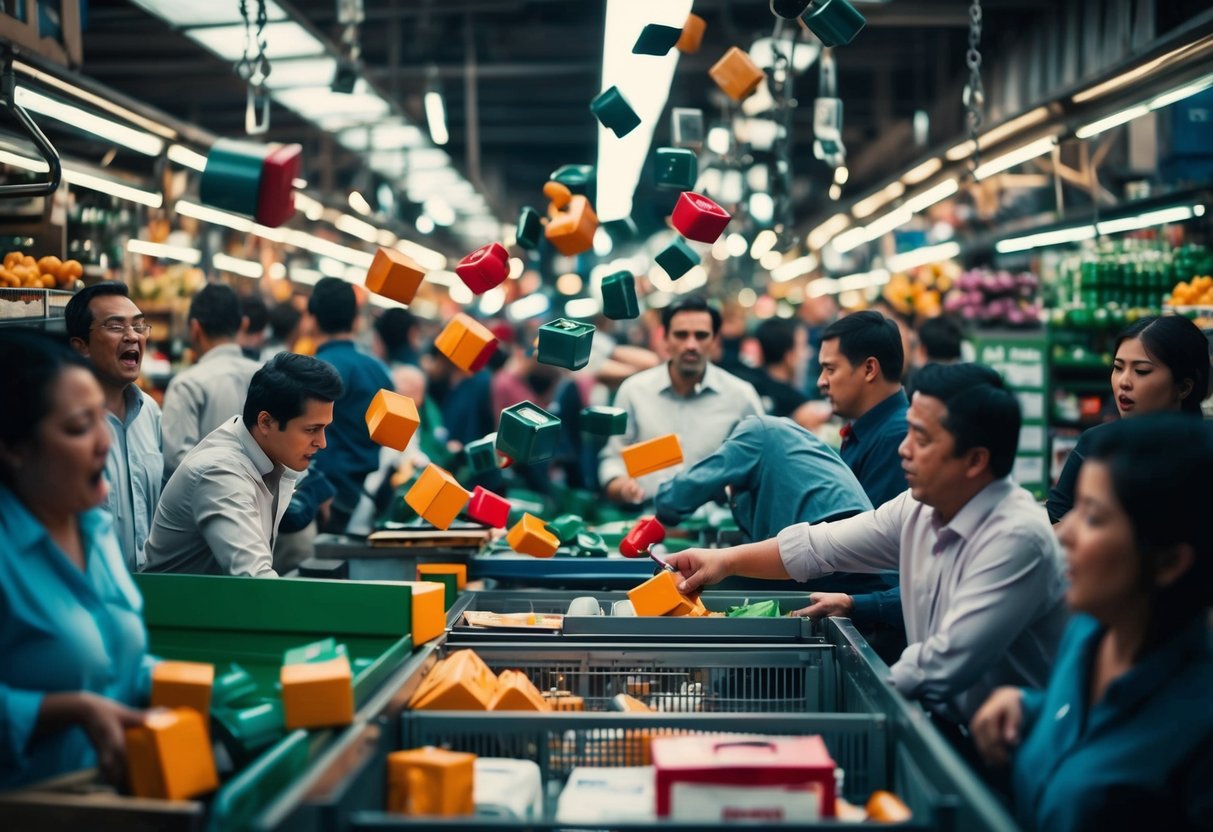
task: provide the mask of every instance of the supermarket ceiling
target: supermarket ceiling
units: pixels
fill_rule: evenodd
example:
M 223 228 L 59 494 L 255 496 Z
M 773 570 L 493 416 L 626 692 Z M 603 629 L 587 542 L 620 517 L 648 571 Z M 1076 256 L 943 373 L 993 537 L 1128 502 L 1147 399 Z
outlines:
M 512 218 L 522 204 L 542 205 L 540 190 L 549 173 L 563 164 L 595 162 L 599 129 L 587 105 L 601 89 L 606 2 L 590 0 L 365 0 L 366 21 L 358 29 L 363 73 L 408 120 L 426 130 L 425 93 L 436 88 L 444 95 L 449 141 L 444 147 L 456 168 L 483 191 L 490 209 L 501 220 Z M 869 24 L 849 46 L 837 48 L 838 94 L 845 106 L 843 141 L 849 151 L 847 192 L 857 193 L 908 163 L 923 151 L 912 139 L 915 113 L 926 113 L 926 142 L 933 145 L 959 135 L 969 18 L 966 0 L 858 1 Z M 223 137 L 243 135 L 247 91 L 231 65 L 131 0 L 93 0 L 89 4 L 82 72 L 107 86 Z M 693 10 L 708 24 L 701 51 L 678 59 L 667 107 L 655 129 L 653 147 L 670 143 L 669 107 L 702 109 L 706 127 L 723 123 L 729 108 L 706 71 L 731 45 L 749 49 L 757 39 L 771 36 L 775 21 L 765 0 L 695 0 Z M 376 191 L 366 174 L 365 160 L 286 107 L 273 105 L 269 140 L 304 144 L 308 182 L 333 193 L 353 188 Z M 818 69 L 815 64 L 797 77 L 790 135 L 791 193 L 797 219 L 826 209 L 833 172 L 813 155 L 812 102 L 817 93 Z M 1055 0 L 983 0 L 985 32 L 981 46 L 990 63 Z M 337 0 L 296 0 L 278 5 L 306 21 L 311 31 L 337 45 L 341 40 Z M 668 194 L 641 184 L 632 218 L 643 228 L 659 225 L 671 204 Z M 175 5 L 192 13 L 204 5 L 180 0 Z M 412 220 L 419 208 L 404 204 L 403 219 Z M 238 5 L 238 0 L 209 0 L 207 6 Z M 174 6 L 162 0 L 140 0 L 145 5 Z M 630 0 L 643 15 L 644 0 Z

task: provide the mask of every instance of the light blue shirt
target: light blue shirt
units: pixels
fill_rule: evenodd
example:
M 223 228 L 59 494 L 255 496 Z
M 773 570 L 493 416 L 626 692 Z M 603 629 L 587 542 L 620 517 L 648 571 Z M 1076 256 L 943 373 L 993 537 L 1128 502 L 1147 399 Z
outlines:
M 146 700 L 149 683 L 148 639 L 141 613 L 143 601 L 124 564 L 108 514 L 97 508 L 78 515 L 86 561 L 84 572 L 75 566 L 10 490 L 0 484 L 0 657 L 0 789 L 9 788 L 95 765 L 95 753 L 83 729 L 74 727 L 32 739 L 42 699 L 46 693 L 88 691 L 135 707 Z
M 132 383 L 125 388 L 126 416 L 123 421 L 107 409 L 106 418 L 113 441 L 106 462 L 105 477 L 109 485 L 109 491 L 104 508 L 113 516 L 114 528 L 128 571 L 142 570 L 145 560 L 144 549 L 161 492 L 163 469 L 161 410 L 154 400 Z

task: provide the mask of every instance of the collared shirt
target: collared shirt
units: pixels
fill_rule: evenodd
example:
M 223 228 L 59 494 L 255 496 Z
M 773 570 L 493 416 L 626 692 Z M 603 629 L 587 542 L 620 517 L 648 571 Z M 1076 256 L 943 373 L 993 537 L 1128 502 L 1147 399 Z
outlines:
M 298 474 L 272 462 L 253 438 L 240 417 L 234 417 L 207 436 L 183 461 L 166 486 L 147 546 L 147 571 L 274 577 L 272 550 L 276 531 L 293 493 Z
M 370 438 L 365 421 L 365 415 L 371 401 L 380 389 L 395 390 L 387 367 L 378 359 L 364 352 L 350 339 L 334 339 L 326 342 L 317 349 L 316 356 L 336 368 L 344 384 L 344 393 L 334 404 L 333 422 L 326 431 L 327 450 L 316 457 L 315 466 L 329 478 L 336 490 L 335 507 L 351 512 L 361 496 L 363 483 L 368 474 L 377 469 L 381 447 Z
M 164 478 L 165 483 L 188 452 L 213 430 L 233 416 L 242 414 L 249 383 L 261 364 L 244 356 L 239 344 L 229 343 L 215 347 L 204 354 L 197 363 L 175 375 L 166 389 L 163 406 Z
M 1063 599 L 1062 556 L 1051 526 L 1031 495 L 1007 477 L 993 482 L 967 502 L 946 525 L 941 524 L 934 509 L 915 500 L 908 490 L 872 512 L 832 523 L 792 526 L 778 535 L 780 554 L 789 575 L 800 581 L 837 571 L 877 571 L 899 568 L 908 647 L 891 669 L 895 688 L 954 721 L 967 720 L 996 685 L 1042 686 L 1047 678 L 1067 617 Z
M 83 729 L 75 727 L 33 736 L 44 695 L 57 692 L 88 691 L 135 707 L 145 703 L 149 684 L 146 630 L 141 616 L 142 600 L 125 565 L 108 513 L 98 508 L 77 515 L 86 560 L 83 571 L 70 561 L 44 528 L 10 490 L 0 484 L 0 657 L 0 790 L 95 765 L 95 753 Z
M 678 436 L 683 454 L 683 467 L 691 466 L 718 449 L 738 422 L 747 415 L 762 415 L 764 411 L 753 386 L 709 362 L 703 378 L 689 396 L 680 396 L 673 390 L 668 363 L 634 374 L 620 385 L 613 405 L 627 411 L 627 427 L 624 435 L 612 437 L 600 455 L 599 480 L 604 486 L 615 478 L 628 475 L 620 453 L 625 446 L 673 433 Z M 661 483 L 673 477 L 682 468 L 673 466 L 639 478 L 638 482 L 648 495 L 654 494 Z
M 109 487 L 104 507 L 112 515 L 119 544 L 128 569 L 133 572 L 142 568 L 146 560 L 144 550 L 161 492 L 163 468 L 161 410 L 154 400 L 135 385 L 130 383 L 123 391 L 126 407 L 125 420 L 106 410 L 106 417 L 112 440 L 105 467 L 105 476 Z
M 879 507 L 907 489 L 907 485 L 898 450 L 908 431 L 906 417 L 908 401 L 903 390 L 898 390 L 848 425 L 850 430 L 840 450 L 841 457 L 853 471 L 874 506 Z
M 656 514 L 661 523 L 676 524 L 709 500 L 730 504 L 740 530 L 751 540 L 767 540 L 794 523 L 812 523 L 871 510 L 871 504 L 851 471 L 833 450 L 808 431 L 788 419 L 769 416 L 743 417 L 720 448 L 660 486 L 656 496 Z M 728 486 L 732 497 L 730 503 L 723 492 Z
M 1021 736 L 1025 737 L 1014 759 L 1013 782 L 1016 813 L 1027 828 L 1065 832 L 1100 829 L 1208 829 L 1213 827 L 1213 710 L 1209 699 L 1213 686 L 1213 653 L 1208 626 L 1203 615 L 1148 654 L 1108 685 L 1102 699 L 1092 707 L 1089 700 L 1094 658 L 1105 629 L 1094 618 L 1076 614 L 1064 637 L 1048 689 L 1024 691 Z

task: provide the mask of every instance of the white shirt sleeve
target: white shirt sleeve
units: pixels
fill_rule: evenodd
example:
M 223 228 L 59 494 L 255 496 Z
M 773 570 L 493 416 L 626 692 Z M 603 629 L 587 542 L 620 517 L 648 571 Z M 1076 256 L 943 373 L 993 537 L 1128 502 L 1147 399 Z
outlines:
M 186 378 L 178 378 L 169 384 L 164 396 L 163 413 L 164 481 L 168 480 L 184 458 L 202 439 L 201 430 L 202 402 L 199 390 Z
M 906 518 L 915 505 L 908 491 L 876 509 L 838 521 L 814 524 L 801 523 L 785 528 L 777 536 L 781 558 L 790 576 L 795 580 L 803 581 L 840 571 L 847 572 L 873 573 L 899 569 L 900 535 Z

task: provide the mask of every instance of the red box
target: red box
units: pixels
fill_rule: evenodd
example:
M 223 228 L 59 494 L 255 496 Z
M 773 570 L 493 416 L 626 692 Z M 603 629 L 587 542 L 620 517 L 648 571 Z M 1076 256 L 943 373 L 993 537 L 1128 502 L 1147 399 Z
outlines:
M 262 166 L 255 219 L 258 223 L 272 228 L 280 226 L 292 218 L 295 212 L 294 195 L 294 180 L 300 176 L 302 148 L 299 144 L 287 144 L 274 149 L 265 157 Z
M 480 486 L 476 486 L 473 492 L 467 508 L 467 513 L 473 520 L 495 528 L 503 528 L 507 525 L 510 508 L 509 501 Z
M 647 516 L 641 518 L 621 541 L 620 546 L 620 553 L 629 558 L 645 557 L 652 546 L 663 541 L 666 536 L 666 531 L 663 525 L 653 516 Z
M 754 735 L 711 735 L 653 738 L 650 748 L 655 772 L 657 817 L 698 821 L 761 821 L 773 823 L 789 820 L 800 822 L 814 820 L 813 804 L 819 817 L 835 817 L 835 764 L 820 736 L 784 737 Z
M 672 215 L 672 224 L 685 238 L 704 243 L 714 243 L 728 224 L 731 218 L 727 212 L 712 200 L 705 196 L 690 191 L 681 193 Z
M 501 284 L 508 277 L 508 253 L 504 246 L 496 242 L 481 247 L 464 257 L 455 268 L 456 273 L 474 294 L 479 295 Z

